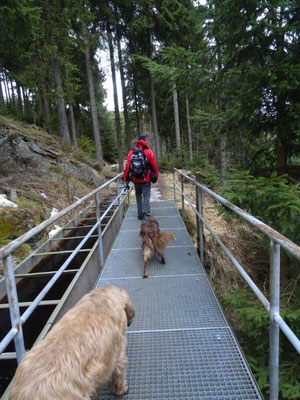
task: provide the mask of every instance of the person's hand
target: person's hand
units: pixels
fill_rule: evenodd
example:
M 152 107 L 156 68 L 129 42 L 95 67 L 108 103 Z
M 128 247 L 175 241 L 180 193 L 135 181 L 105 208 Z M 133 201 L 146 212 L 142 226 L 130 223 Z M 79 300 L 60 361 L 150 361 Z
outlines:
M 129 192 L 130 186 L 128 180 L 126 183 L 126 190 L 128 190 Z

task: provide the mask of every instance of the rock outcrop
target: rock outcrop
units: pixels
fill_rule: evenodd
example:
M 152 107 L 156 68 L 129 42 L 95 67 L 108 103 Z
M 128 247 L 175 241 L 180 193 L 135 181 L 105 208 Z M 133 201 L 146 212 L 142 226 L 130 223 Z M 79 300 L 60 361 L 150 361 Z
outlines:
M 39 141 L 34 135 L 34 129 L 31 137 L 23 132 L 20 128 L 13 124 L 5 123 L 0 121 L 0 169 L 5 175 L 16 169 L 21 169 L 28 172 L 32 171 L 39 176 L 48 175 L 51 169 L 54 170 L 55 166 L 63 170 L 68 174 L 90 186 L 99 186 L 104 182 L 105 178 L 101 177 L 99 173 L 89 165 L 85 164 L 78 159 L 71 152 L 71 156 L 65 155 L 63 151 L 54 149 Z

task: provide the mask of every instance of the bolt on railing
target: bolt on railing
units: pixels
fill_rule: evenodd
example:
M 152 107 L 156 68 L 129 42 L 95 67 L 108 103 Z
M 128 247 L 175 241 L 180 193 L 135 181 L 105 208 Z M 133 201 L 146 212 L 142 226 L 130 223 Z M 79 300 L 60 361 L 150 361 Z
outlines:
M 204 259 L 204 240 L 203 225 L 205 226 L 231 261 L 268 312 L 270 317 L 270 351 L 269 366 L 270 400 L 278 400 L 279 392 L 279 328 L 283 332 L 295 349 L 300 355 L 300 340 L 286 323 L 280 315 L 280 248 L 283 248 L 300 261 L 300 247 L 267 225 L 230 202 L 179 170 L 174 167 L 173 174 L 174 200 L 176 204 L 176 190 L 181 194 L 182 208 L 184 212 L 184 199 L 195 212 L 197 216 L 197 243 L 201 262 L 203 263 Z M 202 208 L 203 208 L 202 197 L 203 192 L 204 192 L 231 210 L 270 238 L 270 303 L 229 250 L 219 238 L 204 218 Z M 196 188 L 196 207 L 190 200 L 184 192 L 184 179 L 194 184 Z M 181 188 L 176 182 L 176 173 L 178 173 L 181 181 Z
M 3 272 L 8 300 L 11 323 L 11 329 L 0 342 L 0 355 L 13 339 L 14 341 L 18 365 L 20 363 L 25 353 L 25 349 L 22 325 L 24 324 L 65 270 L 97 228 L 98 236 L 99 258 L 100 267 L 104 266 L 104 255 L 103 251 L 101 223 L 111 209 L 116 205 L 120 215 L 120 207 L 126 196 L 126 190 L 129 197 L 130 187 L 128 191 L 124 187 L 121 191 L 120 183 L 121 173 L 120 173 L 87 195 L 72 204 L 52 217 L 43 222 L 26 233 L 0 249 L 0 259 L 3 263 Z M 94 199 L 96 211 L 96 222 L 58 270 L 21 316 L 20 311 L 14 268 L 14 262 L 11 253 L 23 244 L 58 220 L 77 208 L 90 199 Z M 99 192 L 113 182 L 117 182 L 117 195 L 102 215 L 100 217 L 100 211 Z M 122 195 L 124 197 L 121 201 Z

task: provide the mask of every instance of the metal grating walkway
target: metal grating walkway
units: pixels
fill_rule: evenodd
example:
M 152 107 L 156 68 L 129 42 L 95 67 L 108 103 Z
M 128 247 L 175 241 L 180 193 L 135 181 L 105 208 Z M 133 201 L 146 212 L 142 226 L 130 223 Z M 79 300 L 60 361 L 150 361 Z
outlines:
M 149 261 L 149 279 L 142 279 L 143 265 L 139 233 L 141 221 L 136 218 L 136 205 L 130 206 L 97 285 L 113 284 L 127 290 L 136 308 L 136 316 L 132 324 L 128 329 L 128 354 L 129 364 L 127 374 L 130 390 L 125 400 L 183 399 L 220 400 L 253 400 L 262 398 L 238 344 L 227 322 L 216 298 L 190 238 L 174 202 L 160 201 L 151 203 L 151 214 L 157 218 L 161 229 L 171 230 L 177 238 L 165 249 L 166 265 L 161 265 L 157 257 Z M 115 398 L 104 387 L 99 398 L 107 400 Z

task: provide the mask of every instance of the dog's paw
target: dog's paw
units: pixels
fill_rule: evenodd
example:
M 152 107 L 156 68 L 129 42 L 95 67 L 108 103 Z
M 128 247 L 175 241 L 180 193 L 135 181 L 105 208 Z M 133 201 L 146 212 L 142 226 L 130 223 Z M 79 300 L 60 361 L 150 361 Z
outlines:
M 127 382 L 125 382 L 124 385 L 121 390 L 117 391 L 113 391 L 112 393 L 114 396 L 118 396 L 118 397 L 126 395 L 129 393 L 129 386 Z

